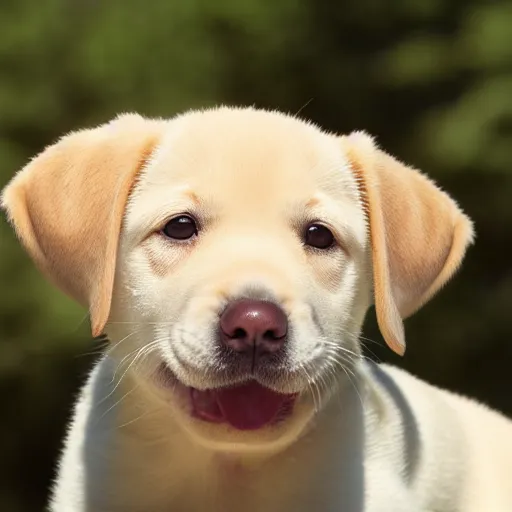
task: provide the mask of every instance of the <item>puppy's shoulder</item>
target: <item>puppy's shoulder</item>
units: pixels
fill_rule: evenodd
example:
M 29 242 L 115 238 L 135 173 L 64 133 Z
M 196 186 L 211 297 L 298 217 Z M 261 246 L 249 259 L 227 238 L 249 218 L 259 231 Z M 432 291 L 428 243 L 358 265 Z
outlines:
M 93 369 L 81 390 L 74 407 L 72 420 L 65 439 L 64 445 L 58 467 L 58 472 L 49 507 L 52 512 L 61 512 L 72 510 L 79 512 L 87 509 L 87 488 L 93 484 L 91 478 L 95 473 L 99 479 L 102 472 L 100 467 L 97 471 L 91 471 L 90 464 L 96 464 L 108 455 L 108 447 L 105 428 L 99 420 L 101 413 L 98 406 L 103 402 L 109 402 L 107 397 L 112 384 L 112 364 L 107 358 L 103 358 Z M 92 445 L 95 453 L 101 451 L 102 457 L 94 462 L 90 456 Z

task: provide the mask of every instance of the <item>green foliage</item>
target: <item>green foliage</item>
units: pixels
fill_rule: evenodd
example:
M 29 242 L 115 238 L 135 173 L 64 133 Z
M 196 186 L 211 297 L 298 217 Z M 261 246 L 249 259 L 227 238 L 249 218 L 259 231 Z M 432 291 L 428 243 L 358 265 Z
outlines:
M 105 121 L 122 111 L 135 111 L 154 116 L 170 116 L 184 109 L 224 103 L 250 104 L 298 112 L 331 130 L 342 132 L 364 128 L 376 135 L 384 147 L 427 172 L 455 196 L 476 222 L 478 237 L 461 274 L 440 296 L 406 324 L 409 342 L 407 357 L 398 363 L 439 384 L 469 393 L 512 414 L 508 365 L 512 354 L 510 311 L 512 275 L 506 249 L 512 242 L 512 170 L 512 5 L 505 0 L 485 3 L 474 0 L 411 0 L 407 2 L 364 0 L 342 2 L 246 0 L 147 1 L 5 0 L 0 4 L 0 186 L 47 144 L 68 130 Z M 78 355 L 93 351 L 85 312 L 45 282 L 21 249 L 4 220 L 0 225 L 0 387 L 3 415 L 0 427 L 0 509 L 14 511 L 41 510 L 72 396 L 93 358 Z M 388 352 L 370 341 L 367 349 L 386 359 Z M 380 340 L 374 321 L 369 320 L 366 336 Z

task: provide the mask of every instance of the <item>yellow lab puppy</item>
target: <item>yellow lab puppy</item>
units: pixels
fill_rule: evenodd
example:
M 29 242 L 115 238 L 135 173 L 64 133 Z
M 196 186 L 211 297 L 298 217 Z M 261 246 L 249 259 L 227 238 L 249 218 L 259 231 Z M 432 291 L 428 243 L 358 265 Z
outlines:
M 182 115 L 170 120 L 150 120 L 126 114 L 108 124 L 67 135 L 28 164 L 3 191 L 2 203 L 22 242 L 38 266 L 57 286 L 89 309 L 94 336 L 106 331 L 112 345 L 90 376 L 76 407 L 49 508 L 55 512 L 178 511 L 317 512 L 510 512 L 512 508 L 512 422 L 487 408 L 429 385 L 397 369 L 363 361 L 359 336 L 366 310 L 374 302 L 380 329 L 390 348 L 401 354 L 405 346 L 402 320 L 426 303 L 456 271 L 473 236 L 472 224 L 451 199 L 424 176 L 386 154 L 364 132 L 338 137 L 281 113 L 249 109 L 221 108 Z

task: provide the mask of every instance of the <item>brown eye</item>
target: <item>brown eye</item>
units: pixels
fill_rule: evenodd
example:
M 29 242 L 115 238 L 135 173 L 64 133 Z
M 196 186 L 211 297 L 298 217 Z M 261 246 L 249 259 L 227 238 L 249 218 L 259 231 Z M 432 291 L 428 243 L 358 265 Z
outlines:
M 166 224 L 162 230 L 162 233 L 168 238 L 176 240 L 187 240 L 197 235 L 198 231 L 196 223 L 194 219 L 187 215 L 181 215 L 172 219 Z
M 333 246 L 335 242 L 334 237 L 332 233 L 328 228 L 321 224 L 315 224 L 310 224 L 306 229 L 304 236 L 304 242 L 306 245 L 320 249 L 327 249 Z

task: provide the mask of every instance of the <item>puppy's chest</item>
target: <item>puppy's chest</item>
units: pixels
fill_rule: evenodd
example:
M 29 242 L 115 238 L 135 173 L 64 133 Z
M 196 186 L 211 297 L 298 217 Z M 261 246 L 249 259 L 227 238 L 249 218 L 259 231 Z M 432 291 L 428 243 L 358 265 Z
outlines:
M 140 511 L 147 510 L 154 512 L 195 511 L 206 510 L 212 512 L 281 512 L 288 509 L 297 512 L 313 510 L 310 500 L 321 495 L 313 482 L 311 471 L 316 464 L 305 464 L 303 459 L 295 454 L 280 453 L 273 457 L 262 460 L 248 460 L 234 455 L 206 452 L 187 445 L 187 450 L 180 445 L 168 450 L 163 448 L 140 452 L 141 443 L 137 443 L 138 449 L 128 457 L 121 457 L 123 463 L 111 468 L 118 492 L 108 492 L 108 500 L 113 499 L 117 507 L 107 507 L 106 510 Z M 142 465 L 141 461 L 152 461 Z
M 242 509 L 246 512 L 276 512 L 284 510 L 297 510 L 297 494 L 287 481 L 277 474 L 274 467 L 252 461 L 244 461 L 232 456 L 221 454 L 213 455 L 210 461 L 204 465 L 202 469 L 191 475 L 180 489 L 179 494 L 172 498 L 169 510 L 208 510 L 212 512 L 238 512 Z
M 201 493 L 203 502 L 203 510 L 232 512 L 239 511 L 241 507 L 246 511 L 268 510 L 266 504 L 271 484 L 268 479 L 270 475 L 266 474 L 264 465 L 251 461 L 242 460 L 238 457 L 224 454 L 214 454 L 208 464 L 209 468 L 204 475 L 204 486 Z
M 263 507 L 261 492 L 261 476 L 259 472 L 236 460 L 228 457 L 202 457 L 192 453 L 189 460 L 183 460 L 181 464 L 161 464 L 153 458 L 153 467 L 139 468 L 136 464 L 122 471 L 118 468 L 113 472 L 115 482 L 113 487 L 117 492 L 100 492 L 102 509 L 139 512 L 144 509 L 156 512 L 195 511 L 226 512 L 237 512 L 242 509 L 247 512 L 256 512 L 267 509 Z

